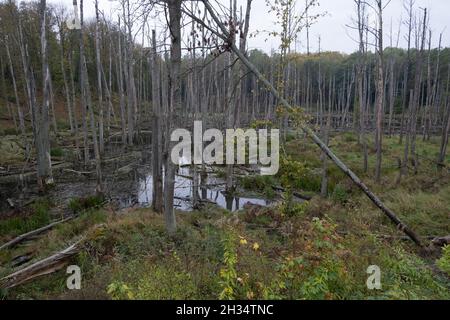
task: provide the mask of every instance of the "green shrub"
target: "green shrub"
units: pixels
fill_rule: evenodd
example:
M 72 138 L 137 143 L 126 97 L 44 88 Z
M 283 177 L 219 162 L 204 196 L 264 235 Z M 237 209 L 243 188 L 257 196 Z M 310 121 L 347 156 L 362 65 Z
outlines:
M 241 177 L 239 180 L 240 185 L 245 189 L 259 192 L 269 199 L 273 199 L 276 194 L 272 187 L 276 184 L 275 179 L 271 176 L 254 175 L 256 176 L 249 176 Z
M 448 245 L 443 248 L 443 252 L 442 256 L 437 262 L 438 267 L 444 272 L 450 275 L 450 245 Z
M 418 257 L 407 252 L 402 247 L 394 247 L 393 253 L 387 256 L 380 266 L 382 270 L 382 279 L 383 291 L 380 297 L 390 299 L 405 299 L 409 300 L 428 299 L 435 299 L 450 298 L 450 294 L 447 288 L 442 285 L 427 265 Z
M 343 204 L 344 204 L 348 201 L 350 196 L 345 188 L 338 184 L 335 187 L 332 194 L 332 199 L 336 202 Z
M 222 242 L 224 247 L 223 262 L 224 267 L 220 271 L 220 275 L 221 281 L 219 282 L 222 290 L 219 296 L 220 300 L 231 300 L 236 297 L 237 277 L 236 265 L 238 261 L 236 242 L 237 237 L 235 235 L 231 230 L 226 235 Z
M 4 220 L 0 220 L 0 235 L 10 235 L 15 236 L 37 229 L 50 223 L 50 214 L 49 216 L 50 202 L 47 200 L 41 200 L 31 205 L 32 211 L 30 216 L 24 218 L 22 217 L 15 217 L 8 219 Z
M 71 211 L 75 214 L 91 209 L 97 209 L 102 207 L 104 203 L 104 198 L 101 196 L 88 196 L 90 197 L 82 198 L 77 198 L 71 199 L 68 206 Z
M 280 162 L 280 170 L 278 174 L 280 178 L 283 187 L 287 189 L 310 191 L 315 192 L 319 192 L 321 187 L 321 180 L 319 176 L 315 175 L 307 165 L 303 162 L 294 160 L 290 157 L 281 157 Z
M 64 150 L 60 148 L 52 148 L 50 152 L 51 156 L 54 157 L 63 157 L 64 155 Z
M 351 279 L 348 272 L 346 262 L 339 254 L 342 249 L 339 238 L 335 231 L 336 227 L 328 221 L 315 218 L 305 226 L 302 244 L 300 248 L 286 256 L 284 256 L 282 261 L 276 266 L 276 275 L 268 289 L 266 298 L 273 299 L 344 299 L 349 297 L 349 291 Z

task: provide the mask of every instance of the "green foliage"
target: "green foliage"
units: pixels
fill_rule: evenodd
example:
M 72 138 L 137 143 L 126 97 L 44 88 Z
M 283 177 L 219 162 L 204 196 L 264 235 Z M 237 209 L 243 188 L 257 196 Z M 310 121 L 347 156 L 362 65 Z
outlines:
M 339 184 L 337 185 L 336 185 L 334 189 L 331 197 L 334 201 L 339 203 L 344 204 L 348 201 L 350 196 L 346 189 L 342 186 Z
M 437 262 L 437 264 L 440 269 L 441 270 L 449 275 L 450 275 L 450 245 L 448 245 L 444 247 L 442 252 L 442 256 Z
M 275 193 L 272 187 L 276 184 L 274 177 L 270 176 L 252 175 L 254 176 L 247 176 L 239 178 L 240 185 L 245 189 L 250 190 L 257 191 L 263 194 L 270 199 L 275 197 Z
M 349 292 L 350 280 L 346 265 L 339 253 L 342 248 L 340 244 L 340 240 L 335 231 L 336 226 L 327 220 L 321 220 L 316 218 L 305 228 L 305 235 L 306 239 L 299 250 L 295 250 L 295 253 L 286 256 L 282 262 L 278 264 L 276 276 L 269 288 L 267 298 L 276 299 L 334 299 L 345 298 Z
M 256 120 L 252 122 L 250 127 L 256 130 L 263 129 L 270 129 L 274 126 L 273 125 L 272 121 L 268 120 Z
M 304 202 L 300 203 L 296 202 L 294 203 L 291 201 L 285 201 L 281 206 L 281 210 L 283 214 L 284 215 L 290 217 L 303 217 L 308 207 L 308 202 Z
M 107 292 L 110 296 L 112 300 L 121 300 L 126 299 L 131 300 L 135 299 L 132 289 L 129 286 L 122 282 L 118 281 L 115 281 L 108 285 Z
M 177 300 L 194 299 L 197 295 L 197 289 L 190 274 L 183 270 L 182 262 L 175 251 L 169 259 L 165 264 L 149 264 L 142 261 L 134 261 L 128 265 L 128 271 L 132 276 L 129 284 L 119 280 L 115 280 L 108 285 L 107 290 L 108 295 L 115 300 Z
M 6 128 L 4 129 L 3 130 L 3 134 L 7 136 L 8 135 L 17 135 L 18 133 L 18 131 L 14 128 Z
M 418 257 L 410 254 L 400 247 L 394 247 L 392 253 L 380 256 L 385 260 L 381 261 L 383 291 L 378 297 L 388 299 L 404 299 L 408 300 L 427 299 L 437 299 L 446 297 L 450 298 L 448 288 L 441 284 L 433 273 L 425 263 Z
M 3 220 L 0 220 L 0 235 L 18 236 L 18 235 L 37 229 L 50 223 L 50 219 L 49 210 L 51 205 L 48 200 L 44 199 L 36 202 L 31 207 L 31 211 L 29 215 L 25 217 L 15 217 Z
M 354 133 L 344 133 L 343 136 L 343 140 L 348 143 L 357 142 L 357 139 Z
M 83 211 L 96 208 L 97 209 L 102 207 L 104 203 L 104 199 L 102 196 L 94 195 L 96 196 L 91 196 L 84 198 L 77 198 L 71 199 L 68 205 L 69 209 L 75 214 L 77 214 Z
M 223 263 L 224 267 L 220 271 L 220 279 L 221 279 L 219 283 L 222 290 L 219 296 L 220 300 L 231 300 L 235 298 L 237 283 L 237 276 L 236 265 L 238 261 L 237 256 L 237 250 L 236 245 L 237 239 L 235 235 L 232 231 L 226 233 L 224 238 L 222 242 L 224 251 L 223 256 Z
M 59 148 L 52 148 L 50 152 L 51 156 L 54 157 L 63 157 L 64 155 L 65 154 L 63 149 Z
M 282 185 L 285 189 L 289 189 L 293 191 L 297 189 L 298 190 L 311 191 L 316 192 L 320 190 L 320 178 L 314 174 L 304 162 L 295 160 L 290 156 L 282 156 L 280 159 L 280 170 L 278 174 Z

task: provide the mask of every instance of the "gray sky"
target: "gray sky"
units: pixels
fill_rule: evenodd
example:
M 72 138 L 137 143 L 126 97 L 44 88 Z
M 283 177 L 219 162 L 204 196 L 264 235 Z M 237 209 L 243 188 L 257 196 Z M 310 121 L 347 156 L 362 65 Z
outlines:
M 355 51 L 358 47 L 352 38 L 357 36 L 345 26 L 351 23 L 352 16 L 354 16 L 354 0 L 320 0 L 320 7 L 314 9 L 314 13 L 327 12 L 326 16 L 320 18 L 316 24 L 311 28 L 310 35 L 311 51 L 316 51 L 318 47 L 318 36 L 321 36 L 322 51 L 339 51 L 349 53 Z M 430 26 L 433 31 L 433 46 L 437 46 L 439 33 L 443 31 L 443 47 L 450 47 L 450 28 L 446 29 L 450 22 L 450 0 L 416 0 L 416 8 L 427 7 L 430 11 Z M 251 32 L 258 30 L 272 30 L 277 28 L 273 14 L 269 14 L 264 0 L 254 0 L 251 18 Z M 385 38 L 385 47 L 390 44 L 390 36 L 391 22 L 395 39 L 398 32 L 400 19 L 406 16 L 403 6 L 403 0 L 392 0 L 385 12 L 384 18 Z M 279 47 L 275 38 L 268 38 L 266 34 L 261 33 L 248 41 L 250 49 L 258 48 L 268 52 Z M 85 15 L 91 18 L 94 14 L 94 0 L 85 0 Z M 109 13 L 114 5 L 110 0 L 99 0 L 101 10 Z M 297 46 L 297 51 L 306 52 L 306 37 L 303 33 Z M 49 3 L 62 3 L 71 8 L 73 0 L 49 0 Z M 404 25 L 401 30 L 400 43 L 401 48 L 405 46 L 404 36 L 406 31 Z M 298 0 L 300 13 L 305 0 Z M 239 5 L 245 6 L 246 0 L 237 0 Z M 228 0 L 219 0 L 223 3 L 228 3 Z

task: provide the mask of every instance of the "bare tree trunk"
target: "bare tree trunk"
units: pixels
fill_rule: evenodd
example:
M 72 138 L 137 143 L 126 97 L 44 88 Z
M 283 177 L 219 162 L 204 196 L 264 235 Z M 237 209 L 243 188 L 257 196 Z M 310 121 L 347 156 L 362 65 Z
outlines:
M 152 169 L 153 179 L 152 202 L 153 200 L 152 206 L 155 212 L 159 213 L 163 213 L 163 181 L 162 152 L 163 154 L 162 145 L 162 140 L 161 117 L 162 112 L 161 107 L 161 97 L 160 78 L 159 76 L 160 72 L 159 59 L 156 46 L 156 31 L 152 29 L 152 100 L 153 114 L 152 137 Z
M 23 112 L 20 102 L 18 92 L 15 74 L 14 68 L 10 53 L 8 41 L 5 41 L 5 44 L 8 61 L 10 71 L 12 79 L 13 88 L 15 97 L 17 111 L 19 118 L 19 127 L 22 137 L 26 151 L 27 156 L 30 150 L 28 142 L 26 138 L 26 131 Z
M 4 97 L 8 114 L 9 116 L 13 121 L 14 127 L 17 132 L 18 129 L 16 117 L 16 116 L 15 112 L 11 108 L 6 89 L 5 76 L 4 77 L 5 72 L 4 71 L 5 68 L 3 58 L 0 54 L 0 70 L 2 77 L 2 93 Z M 8 45 L 6 42 L 6 46 L 8 49 Z
M 40 0 L 40 16 L 41 22 L 40 27 L 41 56 L 43 77 L 42 75 L 43 83 L 43 101 L 41 107 L 38 107 L 35 120 L 35 133 L 36 131 L 35 141 L 37 153 L 38 173 L 38 184 L 41 190 L 45 189 L 45 186 L 53 183 L 50 152 L 49 121 L 49 94 L 50 74 L 48 64 L 48 55 L 47 48 L 46 27 L 47 20 L 46 11 L 46 0 Z
M 61 72 L 63 77 L 64 91 L 66 99 L 67 109 L 68 113 L 69 123 L 71 133 L 74 133 L 75 130 L 74 125 L 72 103 L 70 97 L 70 91 L 68 83 L 67 78 L 66 70 L 64 61 L 65 59 L 65 52 L 64 48 L 65 44 L 64 25 L 65 21 L 64 20 L 65 17 L 58 17 L 58 26 L 59 30 L 60 40 L 60 62 Z M 62 21 L 59 20 L 60 18 Z
M 227 55 L 228 60 L 227 61 L 228 64 L 227 69 L 227 79 L 228 81 L 226 89 L 226 107 L 227 105 L 226 114 L 226 129 L 236 128 L 235 124 L 235 108 L 238 108 L 236 101 L 233 97 L 234 88 L 235 84 L 235 75 L 234 68 L 235 56 L 232 52 L 228 52 Z M 236 23 L 236 1 L 230 0 L 230 18 L 229 25 L 231 37 L 230 41 L 235 45 Z M 234 170 L 234 166 L 231 164 L 226 164 L 226 192 L 229 196 L 234 193 L 234 184 L 233 180 Z
M 122 131 L 122 142 L 124 146 L 127 144 L 127 128 L 125 104 L 124 86 L 123 75 L 123 57 L 122 40 L 121 32 L 118 33 L 118 48 L 117 61 L 116 65 L 117 65 L 116 71 L 117 69 L 117 78 L 120 100 L 121 127 Z M 121 19 L 119 16 L 119 30 L 121 30 L 120 23 Z
M 96 191 L 99 195 L 103 192 L 102 187 L 102 179 L 101 160 L 99 146 L 97 138 L 97 130 L 90 89 L 85 55 L 84 54 L 84 44 L 83 37 L 84 23 L 83 18 L 84 14 L 83 9 L 83 0 L 80 0 L 80 20 L 81 24 L 80 37 L 80 60 L 81 66 L 80 79 L 82 79 L 81 84 L 82 100 L 82 104 L 84 108 L 84 116 L 86 117 L 83 124 L 86 136 L 85 155 L 86 151 L 89 156 L 89 146 L 87 140 L 87 115 L 89 116 L 92 138 L 93 142 L 95 162 L 96 168 L 96 176 L 97 180 Z M 88 115 L 86 113 L 87 110 Z
M 383 37 L 383 4 L 382 0 L 377 0 L 378 30 L 377 43 L 378 41 L 377 56 L 377 63 L 378 67 L 377 78 L 377 87 L 376 94 L 377 92 L 376 103 L 376 112 L 377 116 L 376 125 L 376 139 L 375 137 L 377 153 L 376 166 L 375 178 L 378 183 L 381 182 L 382 160 L 383 132 L 384 108 L 383 109 L 384 95 L 384 78 Z
M 181 43 L 182 39 L 181 30 L 181 0 L 168 0 L 169 18 L 169 26 L 171 37 L 171 47 L 170 51 L 171 55 L 170 60 L 171 65 L 170 74 L 170 93 L 171 97 L 169 105 L 169 113 L 166 115 L 167 119 L 167 134 L 166 136 L 169 141 L 165 144 L 170 147 L 165 151 L 169 154 L 166 158 L 166 167 L 164 185 L 164 191 L 165 195 L 164 204 L 164 209 L 166 225 L 169 234 L 175 233 L 177 228 L 173 202 L 174 198 L 174 190 L 175 168 L 170 155 L 172 143 L 170 139 L 171 132 L 174 127 L 174 119 L 173 114 L 181 111 Z
M 411 105 L 411 114 L 410 121 L 411 121 L 409 138 L 410 140 L 410 154 L 413 160 L 413 164 L 415 173 L 417 173 L 418 167 L 418 156 L 416 150 L 417 123 L 417 117 L 420 106 L 421 86 L 423 73 L 422 69 L 423 63 L 423 56 L 425 48 L 426 37 L 427 23 L 427 9 L 424 9 L 424 16 L 423 21 L 421 41 L 421 45 L 419 50 L 417 50 L 416 57 L 416 64 L 415 81 L 414 90 L 413 101 Z
M 99 106 L 99 150 L 100 154 L 104 154 L 104 110 L 103 101 L 102 78 L 102 71 L 100 45 L 100 24 L 98 4 L 98 0 L 95 0 L 96 21 L 95 30 L 95 47 L 96 57 L 97 79 L 98 102 Z
M 395 90 L 396 86 L 395 79 L 394 67 L 395 63 L 394 58 L 391 58 L 390 64 L 389 75 L 389 115 L 388 130 L 390 138 L 392 136 L 392 132 L 393 130 L 392 125 L 394 113 L 394 106 L 396 95 Z
M 407 46 L 407 59 L 406 64 L 404 67 L 403 83 L 402 104 L 402 110 L 401 121 L 400 136 L 399 140 L 401 145 L 403 142 L 405 131 L 405 125 L 407 129 L 405 134 L 409 135 L 409 128 L 410 124 L 405 117 L 407 102 L 409 95 L 409 74 L 411 59 L 411 43 L 412 39 L 413 19 L 413 12 L 414 0 L 409 0 L 404 6 L 407 12 L 408 16 L 407 27 L 408 25 Z M 405 153 L 406 157 L 402 166 L 401 173 L 406 173 L 407 168 L 408 156 L 409 151 Z

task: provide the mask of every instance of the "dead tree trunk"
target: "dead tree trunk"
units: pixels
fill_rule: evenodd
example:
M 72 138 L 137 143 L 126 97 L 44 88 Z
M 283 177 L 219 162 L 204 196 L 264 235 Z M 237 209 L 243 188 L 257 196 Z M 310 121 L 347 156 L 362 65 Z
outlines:
M 100 154 L 104 154 L 104 110 L 103 101 L 102 78 L 102 68 L 100 54 L 101 56 L 100 47 L 100 24 L 98 4 L 98 0 L 95 0 L 96 21 L 95 30 L 95 45 L 96 59 L 97 81 L 98 100 L 99 108 L 99 150 Z
M 445 117 L 443 121 L 443 126 L 441 142 L 440 151 L 438 159 L 438 164 L 441 168 L 445 165 L 445 161 L 446 157 L 449 138 L 450 128 L 450 96 L 449 98 L 450 90 L 450 64 L 449 66 L 447 80 L 446 96 L 447 95 L 445 106 Z
M 377 41 L 378 45 L 377 50 L 377 66 L 378 70 L 377 75 L 376 106 L 376 135 L 375 139 L 376 143 L 376 165 L 375 178 L 377 182 L 381 182 L 382 160 L 383 134 L 383 130 L 384 110 L 383 106 L 384 102 L 384 77 L 383 34 L 383 0 L 377 0 L 378 30 Z
M 168 114 L 166 115 L 167 121 L 167 129 L 166 136 L 169 141 L 165 144 L 168 146 L 166 161 L 164 188 L 165 197 L 164 200 L 164 209 L 166 225 L 169 234 L 175 233 L 177 228 L 174 207 L 174 190 L 175 168 L 170 155 L 172 147 L 172 143 L 170 140 L 171 132 L 174 128 L 174 113 L 181 111 L 181 100 L 182 96 L 181 87 L 181 43 L 182 39 L 181 30 L 181 4 L 182 0 L 168 0 L 169 22 L 169 27 L 171 36 L 170 61 L 170 100 Z
M 162 112 L 161 103 L 160 72 L 159 59 L 156 46 L 156 31 L 152 29 L 152 101 L 153 115 L 152 138 L 152 163 L 153 185 L 153 189 L 152 206 L 155 212 L 162 213 L 163 211 L 163 181 L 162 176 L 163 172 L 162 163 L 162 139 L 161 116 Z

